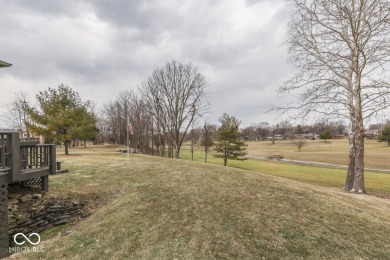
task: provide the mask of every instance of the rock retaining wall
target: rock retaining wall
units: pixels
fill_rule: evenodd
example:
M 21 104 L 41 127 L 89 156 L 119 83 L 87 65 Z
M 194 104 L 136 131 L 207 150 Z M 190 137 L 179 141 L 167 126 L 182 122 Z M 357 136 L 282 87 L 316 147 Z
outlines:
M 13 244 L 13 238 L 16 233 L 22 233 L 26 235 L 32 233 L 39 233 L 52 227 L 68 223 L 73 221 L 80 217 L 86 217 L 87 213 L 83 211 L 84 205 L 69 198 L 56 198 L 46 195 L 39 190 L 24 188 L 18 188 L 14 189 L 10 188 L 9 196 L 8 213 L 9 235 L 10 244 Z

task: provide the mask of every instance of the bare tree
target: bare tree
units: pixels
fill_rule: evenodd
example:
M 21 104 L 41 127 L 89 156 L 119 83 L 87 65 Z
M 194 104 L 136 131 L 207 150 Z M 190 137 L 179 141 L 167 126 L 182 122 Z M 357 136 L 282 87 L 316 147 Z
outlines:
M 11 102 L 7 104 L 7 112 L 5 115 L 7 126 L 12 129 L 17 130 L 22 136 L 25 132 L 27 138 L 30 138 L 30 133 L 25 123 L 30 121 L 27 111 L 30 102 L 28 96 L 27 92 L 16 92 L 14 98 Z
M 287 40 L 291 62 L 298 70 L 295 76 L 282 87 L 280 91 L 287 94 L 296 90 L 300 91 L 299 102 L 291 105 L 285 109 L 299 109 L 302 116 L 315 115 L 323 115 L 335 118 L 347 118 L 349 122 L 349 167 L 345 187 L 347 191 L 365 192 L 364 183 L 364 125 L 370 117 L 375 116 L 381 111 L 386 110 L 390 105 L 390 89 L 387 79 L 389 75 L 385 68 L 388 66 L 390 49 L 390 2 L 381 0 L 342 0 L 338 1 L 310 0 L 289 0 L 295 10 L 290 23 Z
M 120 113 L 117 113 L 121 110 L 120 109 L 117 102 L 113 101 L 111 101 L 103 105 L 102 114 L 102 116 L 106 125 L 106 127 L 110 133 L 109 140 L 110 143 L 120 143 Z
M 207 111 L 207 107 L 205 87 L 206 83 L 204 76 L 199 72 L 197 67 L 190 63 L 184 64 L 173 61 L 167 63 L 164 67 L 156 69 L 147 79 L 142 86 L 142 92 L 146 103 L 157 122 L 158 128 L 161 127 L 170 146 L 170 151 L 174 150 L 176 158 L 179 158 L 179 153 L 185 136 L 195 117 L 200 116 Z
M 293 142 L 293 143 L 298 149 L 300 153 L 301 149 L 301 148 L 307 144 L 307 141 L 304 139 L 294 139 Z
M 144 101 L 137 95 L 133 92 L 130 92 L 129 115 L 130 120 L 133 126 L 134 130 L 132 137 L 134 143 L 134 147 L 139 150 L 143 153 L 153 153 L 153 149 L 154 144 L 153 140 L 154 130 L 154 125 L 152 120 L 152 116 L 148 110 L 146 106 Z
M 262 122 L 258 124 L 257 125 L 257 132 L 260 137 L 262 141 L 266 140 L 270 133 L 270 126 L 268 122 Z
M 144 153 L 154 153 L 154 146 L 160 142 L 154 142 L 154 138 L 155 124 L 144 100 L 136 92 L 129 90 L 120 92 L 116 97 L 115 100 L 105 104 L 102 112 L 107 128 L 111 133 L 111 138 L 112 142 L 117 143 L 126 144 L 127 140 L 128 123 L 130 122 L 133 128 L 132 134 L 129 137 L 130 146 Z

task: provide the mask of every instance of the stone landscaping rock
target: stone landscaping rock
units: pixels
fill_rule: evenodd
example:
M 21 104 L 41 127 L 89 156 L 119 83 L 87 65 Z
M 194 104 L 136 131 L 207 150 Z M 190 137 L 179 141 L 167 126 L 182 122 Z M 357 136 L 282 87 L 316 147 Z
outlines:
M 10 205 L 12 205 L 18 203 L 18 200 L 14 198 L 13 198 L 9 200 L 8 203 Z
M 83 212 L 81 215 L 82 218 L 85 218 L 89 216 L 91 214 L 88 212 Z
M 27 223 L 29 220 L 28 219 L 24 217 L 20 217 L 17 221 L 16 224 L 21 226 L 23 224 Z
M 13 193 L 9 193 L 8 196 L 9 199 L 19 199 L 22 195 L 23 194 Z
M 68 223 L 69 222 L 69 218 L 65 218 L 63 219 L 62 219 L 52 224 L 54 224 L 54 226 L 55 226 Z
M 40 199 L 42 196 L 42 194 L 33 194 L 32 197 L 34 199 Z
M 20 198 L 20 201 L 24 203 L 28 201 L 32 200 L 32 198 L 33 198 L 31 194 L 28 194 L 24 195 L 24 196 Z

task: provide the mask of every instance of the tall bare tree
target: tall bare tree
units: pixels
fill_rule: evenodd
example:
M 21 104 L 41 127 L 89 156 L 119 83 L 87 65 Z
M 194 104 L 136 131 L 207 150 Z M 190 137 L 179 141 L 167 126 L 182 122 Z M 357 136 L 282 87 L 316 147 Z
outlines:
M 17 130 L 22 136 L 25 132 L 27 138 L 30 138 L 30 134 L 29 130 L 26 126 L 26 122 L 30 121 L 27 111 L 27 109 L 30 105 L 30 103 L 27 92 L 17 92 L 14 96 L 13 100 L 7 104 L 7 112 L 5 115 L 7 126 L 12 129 Z
M 169 142 L 171 149 L 174 153 L 175 158 L 179 158 L 180 150 L 184 139 L 192 123 L 197 116 L 200 116 L 207 111 L 207 105 L 205 87 L 206 83 L 205 78 L 192 63 L 179 63 L 174 60 L 167 63 L 164 67 L 156 69 L 147 79 L 142 86 L 142 91 L 147 107 L 151 108 L 151 113 L 157 122 L 158 129 L 162 129 L 168 142 Z
M 110 133 L 109 140 L 110 143 L 120 143 L 120 114 L 117 112 L 120 111 L 119 103 L 114 101 L 109 101 L 109 102 L 103 105 L 102 114 L 103 121 L 106 128 Z
M 119 92 L 114 101 L 111 101 L 105 104 L 102 111 L 103 116 L 106 124 L 111 133 L 111 142 L 125 144 L 128 128 L 128 120 L 130 121 L 133 128 L 133 132 L 130 137 L 130 145 L 135 148 L 144 153 L 153 153 L 154 142 L 153 137 L 154 125 L 152 121 L 152 117 L 143 100 L 136 92 L 130 90 Z
M 295 76 L 280 89 L 282 93 L 289 93 L 296 90 L 300 91 L 299 102 L 286 108 L 299 108 L 301 115 L 318 114 L 333 117 L 346 118 L 350 121 L 349 128 L 349 167 L 345 187 L 347 191 L 365 192 L 364 183 L 364 124 L 371 117 L 389 108 L 390 104 L 390 87 L 386 79 L 389 75 L 386 69 L 389 61 L 390 45 L 390 0 L 288 0 L 294 8 L 294 13 L 290 22 L 287 40 L 290 56 L 290 60 L 297 70 Z

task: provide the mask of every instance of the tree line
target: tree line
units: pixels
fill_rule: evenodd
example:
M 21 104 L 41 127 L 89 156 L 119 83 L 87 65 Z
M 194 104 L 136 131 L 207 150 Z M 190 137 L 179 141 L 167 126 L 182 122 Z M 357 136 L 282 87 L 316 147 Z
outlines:
M 219 120 L 222 125 L 218 128 L 214 125 L 207 124 L 198 132 L 194 127 L 195 121 L 207 113 L 209 108 L 206 97 L 206 82 L 205 78 L 192 63 L 180 63 L 174 60 L 167 63 L 164 67 L 155 69 L 152 74 L 143 81 L 137 91 L 128 90 L 120 92 L 114 99 L 104 104 L 100 112 L 96 112 L 93 103 L 89 101 L 83 102 L 80 98 L 78 93 L 68 86 L 62 84 L 54 88 L 39 92 L 36 96 L 37 105 L 33 106 L 26 93 L 17 93 L 14 100 L 9 104 L 9 125 L 28 138 L 32 135 L 44 137 L 46 142 L 64 145 L 65 149 L 65 154 L 69 154 L 69 147 L 77 141 L 82 140 L 85 146 L 87 140 L 92 140 L 96 143 L 110 142 L 116 144 L 125 144 L 143 153 L 164 157 L 179 158 L 183 141 L 194 140 L 195 134 L 205 147 L 206 155 L 213 147 L 216 157 L 223 158 L 225 166 L 228 159 L 244 159 L 245 151 L 245 144 L 242 140 L 239 128 L 241 122 L 236 117 L 223 114 Z
M 311 124 L 302 124 L 294 125 L 287 120 L 282 121 L 278 123 L 272 124 L 267 122 L 253 123 L 249 126 L 242 129 L 242 133 L 245 139 L 250 140 L 258 140 L 262 141 L 266 140 L 270 140 L 274 143 L 276 139 L 294 139 L 296 134 L 317 134 L 319 135 L 323 133 L 328 132 L 330 136 L 343 135 L 347 134 L 347 128 L 345 124 L 342 120 L 334 121 L 329 120 L 325 119 L 321 119 Z

